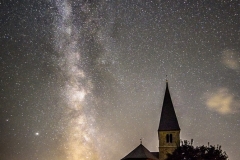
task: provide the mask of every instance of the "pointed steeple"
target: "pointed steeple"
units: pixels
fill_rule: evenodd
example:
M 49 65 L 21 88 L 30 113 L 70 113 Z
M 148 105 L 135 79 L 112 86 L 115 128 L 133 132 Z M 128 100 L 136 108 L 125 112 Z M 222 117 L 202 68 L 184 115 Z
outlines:
M 166 79 L 166 89 L 163 103 L 161 115 L 158 131 L 173 131 L 180 130 L 180 128 L 178 122 L 173 105 L 170 94 L 168 86 L 168 82 Z

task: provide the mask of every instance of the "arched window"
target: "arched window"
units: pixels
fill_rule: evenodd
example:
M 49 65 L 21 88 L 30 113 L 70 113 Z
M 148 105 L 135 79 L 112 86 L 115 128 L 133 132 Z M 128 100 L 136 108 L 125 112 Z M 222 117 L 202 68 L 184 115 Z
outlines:
M 166 143 L 172 143 L 173 141 L 173 139 L 172 134 L 166 134 Z
M 167 134 L 166 137 L 166 142 L 169 143 L 169 134 Z
M 170 134 L 169 142 L 172 143 L 172 134 Z

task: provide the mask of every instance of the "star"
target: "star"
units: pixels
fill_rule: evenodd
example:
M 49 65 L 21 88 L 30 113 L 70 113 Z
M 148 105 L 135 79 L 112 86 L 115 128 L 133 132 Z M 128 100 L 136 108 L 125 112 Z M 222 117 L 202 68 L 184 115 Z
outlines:
M 205 145 L 209 142 L 214 145 L 220 144 L 232 160 L 240 159 L 238 144 L 240 144 L 240 99 L 240 78 L 239 4 L 238 0 L 219 0 L 215 2 L 202 0 L 192 1 L 186 0 L 182 1 L 100 1 L 61 0 L 35 1 L 7 0 L 1 1 L 0 8 L 0 116 L 1 130 L 0 142 L 5 146 L 0 148 L 1 160 L 16 159 L 20 160 L 41 158 L 47 160 L 57 159 L 62 160 L 70 159 L 77 160 L 87 156 L 91 159 L 100 160 L 121 159 L 127 149 L 131 151 L 131 147 L 139 144 L 139 137 L 144 140 L 146 147 L 152 150 L 158 151 L 158 143 L 155 131 L 159 121 L 166 78 L 166 73 L 174 106 L 181 129 L 181 139 L 186 140 L 194 139 L 194 145 Z M 40 145 L 36 149 L 33 145 Z

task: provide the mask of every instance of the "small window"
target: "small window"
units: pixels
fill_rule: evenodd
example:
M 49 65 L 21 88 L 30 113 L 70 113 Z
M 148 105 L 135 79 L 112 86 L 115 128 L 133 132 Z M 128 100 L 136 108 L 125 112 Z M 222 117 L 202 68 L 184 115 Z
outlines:
M 167 134 L 166 137 L 166 142 L 168 143 L 172 143 L 173 141 L 172 134 Z
M 171 144 L 172 142 L 172 134 L 170 134 L 170 140 L 169 140 Z
M 166 137 L 166 142 L 169 143 L 169 134 L 167 134 Z

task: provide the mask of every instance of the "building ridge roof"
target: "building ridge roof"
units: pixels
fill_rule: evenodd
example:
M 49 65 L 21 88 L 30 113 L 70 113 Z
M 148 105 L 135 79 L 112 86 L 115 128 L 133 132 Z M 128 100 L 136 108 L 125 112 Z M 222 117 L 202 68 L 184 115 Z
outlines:
M 123 158 L 120 160 L 124 160 L 136 158 L 136 159 L 139 158 L 146 158 L 152 160 L 158 160 L 158 158 L 153 155 L 148 149 L 141 144 L 137 147 L 127 155 Z

